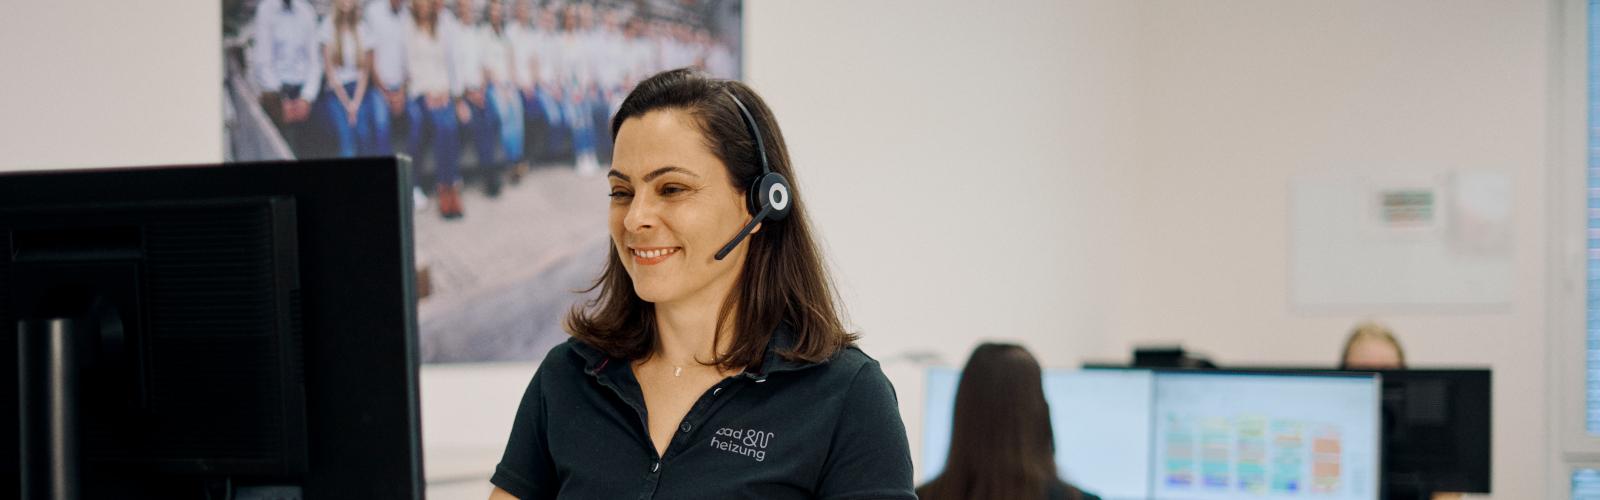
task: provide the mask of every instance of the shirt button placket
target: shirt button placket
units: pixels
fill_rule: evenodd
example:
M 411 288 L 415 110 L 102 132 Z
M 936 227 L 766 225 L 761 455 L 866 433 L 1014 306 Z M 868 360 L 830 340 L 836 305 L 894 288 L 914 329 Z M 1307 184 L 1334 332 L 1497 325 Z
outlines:
M 639 500 L 652 500 L 659 486 L 660 472 L 662 464 L 660 459 L 653 461 L 645 478 L 645 484 L 643 490 L 639 496 Z

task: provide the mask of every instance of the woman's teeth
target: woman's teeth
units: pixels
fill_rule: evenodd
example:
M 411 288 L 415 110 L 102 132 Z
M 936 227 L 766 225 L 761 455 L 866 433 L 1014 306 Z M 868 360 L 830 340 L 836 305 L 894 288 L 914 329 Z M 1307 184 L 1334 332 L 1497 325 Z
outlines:
M 640 250 L 634 250 L 634 254 L 639 257 L 649 259 L 661 257 L 676 252 L 678 248 L 672 248 L 670 249 Z

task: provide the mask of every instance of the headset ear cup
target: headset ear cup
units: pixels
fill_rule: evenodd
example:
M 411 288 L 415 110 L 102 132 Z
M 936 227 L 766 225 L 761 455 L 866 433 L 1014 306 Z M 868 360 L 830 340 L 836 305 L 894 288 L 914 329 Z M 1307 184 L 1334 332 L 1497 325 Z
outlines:
M 754 181 L 747 190 L 747 209 L 752 216 L 760 214 L 765 206 L 766 198 L 764 194 L 765 177 L 763 176 Z
M 792 191 L 787 179 L 779 173 L 772 172 L 763 175 L 758 184 L 759 191 L 751 193 L 756 197 L 759 204 L 756 208 L 761 209 L 768 209 L 768 215 L 766 219 L 776 221 L 785 219 L 793 205 Z

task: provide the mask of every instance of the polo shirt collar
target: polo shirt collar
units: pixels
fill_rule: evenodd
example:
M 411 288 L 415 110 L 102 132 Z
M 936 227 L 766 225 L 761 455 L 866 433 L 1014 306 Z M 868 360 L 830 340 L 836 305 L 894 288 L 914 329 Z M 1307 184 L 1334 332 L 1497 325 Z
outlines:
M 746 372 L 744 376 L 763 382 L 769 374 L 805 369 L 820 364 L 801 360 L 789 360 L 779 354 L 790 351 L 796 343 L 796 337 L 791 327 L 785 323 L 780 323 L 774 332 L 766 347 L 759 372 Z
M 821 364 L 799 360 L 789 360 L 778 354 L 790 350 L 796 342 L 795 335 L 787 323 L 783 323 L 776 328 L 764 351 L 762 364 L 759 371 L 745 371 L 741 376 L 763 382 L 770 374 L 804 369 Z M 574 351 L 585 360 L 584 372 L 592 376 L 598 376 L 602 372 L 618 362 L 604 353 L 582 342 L 574 342 Z

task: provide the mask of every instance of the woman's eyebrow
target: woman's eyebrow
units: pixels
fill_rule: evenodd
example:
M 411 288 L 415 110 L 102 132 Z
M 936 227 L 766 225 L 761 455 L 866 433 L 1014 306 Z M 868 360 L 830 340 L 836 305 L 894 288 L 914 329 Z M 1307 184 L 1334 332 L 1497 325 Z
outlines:
M 694 177 L 700 177 L 692 171 L 681 167 L 668 165 L 657 169 L 647 174 L 643 178 L 643 182 L 650 182 L 663 175 L 674 172 L 685 174 Z M 614 169 L 608 172 L 607 176 L 617 178 L 625 182 L 631 182 L 630 177 Z
M 642 179 L 646 182 L 650 182 L 663 175 L 674 172 L 685 174 L 694 177 L 699 177 L 695 173 L 685 168 L 669 165 L 657 169 L 645 175 Z

